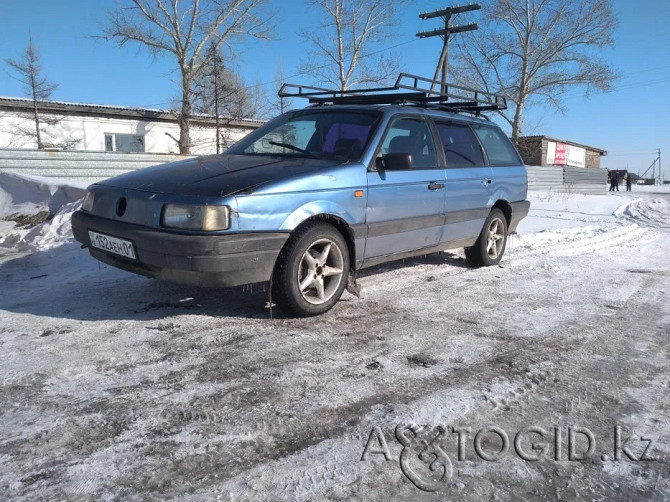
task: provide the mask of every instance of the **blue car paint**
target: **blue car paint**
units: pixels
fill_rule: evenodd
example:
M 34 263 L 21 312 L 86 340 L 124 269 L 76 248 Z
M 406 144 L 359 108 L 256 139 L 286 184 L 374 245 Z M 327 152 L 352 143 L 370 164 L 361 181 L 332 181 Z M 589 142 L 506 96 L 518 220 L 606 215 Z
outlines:
M 238 213 L 246 215 L 235 230 L 231 227 L 230 231 L 269 231 L 278 230 L 291 231 L 306 219 L 315 214 L 329 214 L 340 218 L 352 225 L 364 222 L 365 201 L 355 197 L 355 191 L 366 188 L 365 176 L 366 168 L 360 164 L 351 163 L 320 170 L 310 176 L 298 175 L 260 187 L 249 194 L 236 195 Z M 305 217 L 300 217 L 301 212 Z
M 489 207 L 493 205 L 498 200 L 504 200 L 509 202 L 526 200 L 527 196 L 527 175 L 525 166 L 521 165 L 517 166 L 491 167 L 492 183 L 490 187 L 491 194 L 489 200 Z
M 444 225 L 440 215 L 444 215 L 445 205 L 444 189 L 432 191 L 427 187 L 432 183 L 444 183 L 444 169 L 419 169 L 408 171 L 376 171 L 368 173 L 368 205 L 365 223 L 369 225 L 407 221 L 420 218 L 424 218 L 433 223 L 421 228 L 408 228 L 400 239 L 397 234 L 372 231 L 368 233 L 365 255 L 366 259 L 393 254 L 418 248 L 426 248 L 437 245 L 441 241 Z

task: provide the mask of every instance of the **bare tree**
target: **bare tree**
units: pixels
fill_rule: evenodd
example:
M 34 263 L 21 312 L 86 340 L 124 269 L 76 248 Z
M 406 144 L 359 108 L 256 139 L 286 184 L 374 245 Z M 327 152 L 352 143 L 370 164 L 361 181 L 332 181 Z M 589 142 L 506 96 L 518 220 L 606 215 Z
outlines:
M 30 35 L 28 46 L 19 59 L 5 59 L 6 63 L 16 74 L 18 79 L 23 85 L 25 94 L 32 100 L 32 111 L 29 115 L 29 120 L 34 124 L 27 127 L 24 121 L 16 123 L 12 131 L 13 136 L 36 142 L 38 149 L 51 148 L 67 148 L 77 143 L 79 140 L 63 140 L 57 141 L 49 130 L 44 129 L 44 126 L 54 127 L 60 124 L 62 117 L 41 113 L 40 108 L 44 101 L 49 100 L 58 86 L 50 81 L 44 76 L 40 57 Z
M 225 47 L 232 51 L 232 43 L 241 38 L 247 37 L 266 38 L 270 34 L 260 8 L 269 0 L 193 0 L 180 4 L 179 0 L 117 0 L 121 3 L 116 10 L 108 12 L 102 38 L 115 41 L 122 46 L 129 42 L 136 42 L 146 47 L 155 55 L 167 53 L 176 59 L 181 78 L 181 104 L 178 120 L 180 129 L 179 148 L 182 154 L 191 153 L 190 124 L 192 112 L 193 86 L 195 79 L 203 73 L 208 62 L 207 47 L 214 47 L 216 52 Z
M 600 49 L 613 45 L 612 35 L 617 24 L 611 0 L 493 0 L 483 7 L 479 30 L 463 36 L 459 41 L 459 71 L 454 72 L 457 81 L 504 95 L 512 105 L 511 112 L 500 112 L 512 128 L 512 138 L 516 141 L 521 134 L 525 107 L 532 102 L 547 102 L 560 111 L 564 111 L 560 98 L 568 88 L 583 88 L 587 96 L 591 90 L 609 91 L 617 77 L 616 72 L 610 68 L 599 54 Z
M 293 107 L 293 101 L 291 98 L 279 97 L 278 92 L 282 85 L 282 84 L 287 83 L 283 60 L 280 56 L 276 69 L 273 83 L 269 88 L 269 97 L 268 101 L 270 105 L 268 112 L 274 116 L 283 113 Z
M 254 86 L 247 87 L 242 79 L 231 69 L 224 65 L 222 54 L 216 49 L 214 45 L 210 45 L 204 70 L 193 82 L 193 112 L 214 116 L 216 125 L 216 152 L 220 153 L 223 147 L 229 146 L 230 141 L 225 134 L 225 126 L 234 120 L 255 117 L 259 112 L 259 104 L 254 92 Z
M 338 89 L 344 90 L 357 85 L 378 84 L 398 74 L 398 65 L 396 59 L 388 54 L 381 54 L 374 58 L 368 59 L 371 52 L 387 41 L 395 24 L 398 7 L 410 3 L 404 0 L 309 0 L 309 4 L 321 12 L 322 20 L 314 29 L 300 31 L 300 35 L 313 47 L 311 58 L 300 66 L 302 71 L 315 77 L 318 82 L 332 84 Z

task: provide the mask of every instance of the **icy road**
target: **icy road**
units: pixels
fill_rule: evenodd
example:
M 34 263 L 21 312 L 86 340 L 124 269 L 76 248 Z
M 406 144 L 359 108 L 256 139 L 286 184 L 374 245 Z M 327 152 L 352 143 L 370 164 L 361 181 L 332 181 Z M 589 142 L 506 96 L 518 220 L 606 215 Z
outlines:
M 461 253 L 444 253 L 376 268 L 361 275 L 362 298 L 348 296 L 322 317 L 294 320 L 266 310 L 264 289 L 201 290 L 159 283 L 99 265 L 70 238 L 68 221 L 77 204 L 62 199 L 54 219 L 28 229 L 18 229 L 13 221 L 0 221 L 0 499 L 47 500 L 175 499 L 186 500 L 666 500 L 670 497 L 670 300 L 670 192 L 650 189 L 597 196 L 533 193 L 531 214 L 512 239 L 500 268 L 468 269 Z M 2 215 L 35 214 L 65 192 L 15 179 L 0 195 Z

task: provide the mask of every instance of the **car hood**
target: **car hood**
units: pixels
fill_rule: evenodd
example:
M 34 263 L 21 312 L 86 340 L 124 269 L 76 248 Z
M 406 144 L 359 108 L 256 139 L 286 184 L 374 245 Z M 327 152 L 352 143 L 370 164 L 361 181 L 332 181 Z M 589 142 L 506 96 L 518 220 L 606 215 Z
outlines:
M 159 193 L 220 197 L 251 189 L 267 182 L 279 180 L 339 164 L 341 162 L 306 158 L 284 158 L 253 155 L 230 155 L 224 154 L 199 157 L 137 170 L 99 182 L 98 185 Z

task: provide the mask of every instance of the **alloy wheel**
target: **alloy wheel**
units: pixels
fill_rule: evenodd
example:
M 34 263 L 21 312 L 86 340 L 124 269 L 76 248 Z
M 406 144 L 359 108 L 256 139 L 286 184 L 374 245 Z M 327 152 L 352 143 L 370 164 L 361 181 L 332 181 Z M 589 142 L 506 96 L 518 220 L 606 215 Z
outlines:
M 337 292 L 343 278 L 344 266 L 344 260 L 342 252 L 337 243 L 327 238 L 317 240 L 308 246 L 302 257 L 298 268 L 297 279 L 301 295 L 309 304 L 320 305 L 331 299 Z
M 487 230 L 487 237 L 486 250 L 487 254 L 491 260 L 496 260 L 502 251 L 504 246 L 504 241 L 505 237 L 504 230 L 504 224 L 500 219 L 494 218 L 491 222 Z

